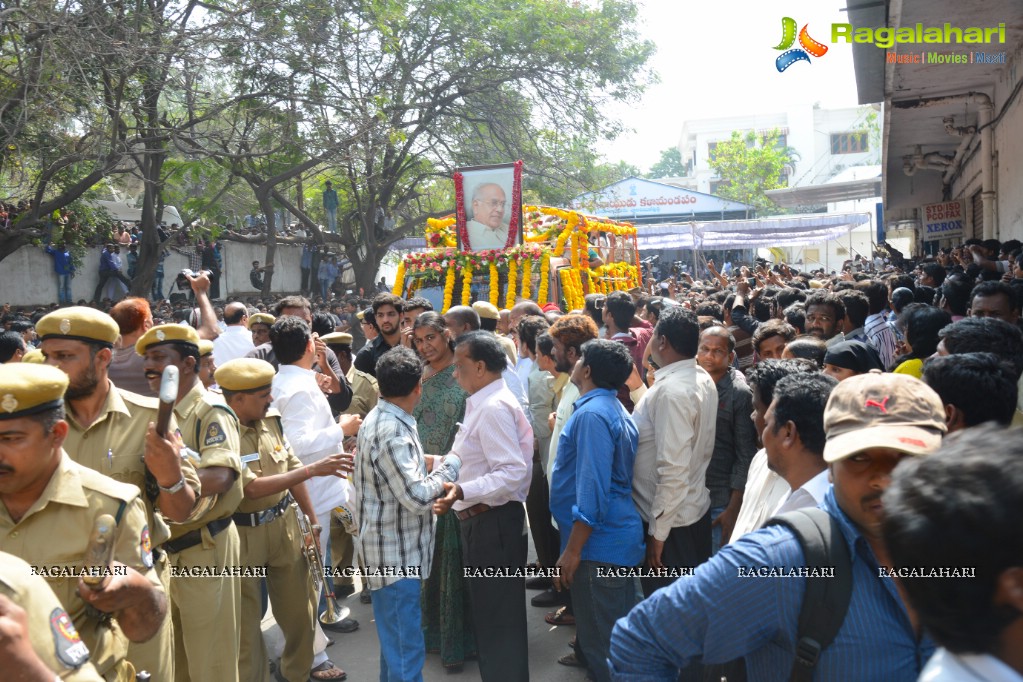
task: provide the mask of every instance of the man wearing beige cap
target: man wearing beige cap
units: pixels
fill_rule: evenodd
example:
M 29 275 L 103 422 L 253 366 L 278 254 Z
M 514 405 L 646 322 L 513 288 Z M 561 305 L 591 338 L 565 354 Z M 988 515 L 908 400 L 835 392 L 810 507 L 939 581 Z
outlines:
M 152 327 L 136 344 L 136 351 L 143 356 L 146 376 L 154 390 L 159 387 L 163 370 L 170 365 L 177 367 L 180 376 L 174 411 L 182 441 L 201 481 L 201 501 L 185 522 L 171 526 L 171 539 L 164 544 L 173 575 L 181 576 L 171 581 L 171 614 L 175 636 L 174 658 L 175 678 L 178 682 L 238 682 L 240 598 L 240 577 L 222 575 L 227 567 L 240 566 L 240 539 L 231 517 L 243 497 L 238 419 L 233 411 L 224 405 L 221 397 L 207 392 L 199 378 L 199 336 L 195 329 L 178 323 Z M 171 448 L 176 439 L 154 437 L 148 442 L 157 450 Z
M 251 338 L 254 348 L 270 342 L 269 333 L 270 328 L 276 320 L 274 316 L 267 313 L 258 313 L 248 318 L 248 328 L 251 334 Z
M 322 655 L 314 669 L 314 604 L 310 596 L 309 565 L 301 549 L 301 534 L 294 507 L 296 503 L 314 528 L 319 524 L 304 481 L 317 476 L 343 476 L 352 469 L 350 455 L 332 454 L 304 466 L 296 457 L 284 436 L 279 412 L 270 409 L 274 367 L 266 361 L 239 357 L 218 368 L 215 377 L 227 403 L 237 415 L 240 425 L 240 440 L 245 466 L 242 476 L 245 497 L 232 517 L 237 527 L 241 543 L 241 566 L 266 566 L 268 595 L 275 618 L 286 638 L 279 668 L 285 680 L 303 680 L 313 671 L 318 675 L 333 670 L 325 679 L 343 679 L 344 673 Z M 243 577 L 241 581 L 241 605 L 239 674 L 241 680 L 269 680 L 268 657 L 260 626 L 263 610 L 261 602 L 261 580 L 257 577 Z
M 171 448 L 158 448 L 154 445 L 158 400 L 121 389 L 108 377 L 115 346 L 120 335 L 119 324 L 110 316 L 93 308 L 76 306 L 60 309 L 41 318 L 36 326 L 47 362 L 69 375 L 69 387 L 64 396 L 68 432 L 63 446 L 73 461 L 116 480 L 137 486 L 146 509 L 149 537 L 153 550 L 154 568 L 168 594 L 170 590 L 170 566 L 162 545 L 172 535 L 168 522 L 185 521 L 191 512 L 200 489 L 199 479 L 192 464 Z M 166 618 L 155 636 L 147 642 L 129 644 L 128 658 L 138 670 L 145 670 L 155 677 L 173 678 L 173 631 L 171 618 Z M 173 417 L 168 425 L 171 432 L 178 427 Z
M 518 352 L 514 341 L 496 331 L 499 318 L 499 312 L 497 308 L 489 302 L 483 301 L 476 301 L 472 306 L 479 316 L 481 329 L 495 333 L 511 363 L 516 366 L 519 361 Z M 520 375 L 520 382 L 524 382 L 524 375 Z
M 705 664 L 720 664 L 744 657 L 749 680 L 788 680 L 795 666 L 811 678 L 840 682 L 866 680 L 915 681 L 936 646 L 920 628 L 885 569 L 892 565 L 880 535 L 884 511 L 880 497 L 890 483 L 892 471 L 903 458 L 925 455 L 937 449 L 946 430 L 941 398 L 922 382 L 904 375 L 872 373 L 849 378 L 833 390 L 823 416 L 827 440 L 823 451 L 833 484 L 819 507 L 830 516 L 832 532 L 842 535 L 837 547 L 848 547 L 850 562 L 833 561 L 830 568 L 809 566 L 795 532 L 785 525 L 769 525 L 730 544 L 690 575 L 648 597 L 615 625 L 609 661 L 613 679 L 675 680 L 679 669 L 701 660 Z M 816 630 L 797 637 L 803 599 L 812 578 L 831 579 L 828 569 L 850 575 L 851 593 L 844 619 L 832 642 L 814 652 Z
M 107 682 L 135 679 L 135 670 L 127 657 L 129 643 L 145 642 L 155 636 L 167 612 L 166 596 L 155 571 L 145 510 L 138 487 L 115 481 L 72 461 L 63 448 L 68 430 L 62 398 L 69 386 L 69 377 L 53 366 L 17 363 L 0 366 L 0 551 L 18 556 L 41 573 L 63 606 L 49 615 L 49 628 L 54 636 L 53 650 L 66 666 L 58 679 L 64 679 L 89 657 Z M 103 514 L 110 515 L 113 554 L 98 564 L 89 547 L 95 521 Z M 2 680 L 28 679 L 25 668 L 0 666 Z M 81 570 L 97 569 L 99 582 L 89 587 Z M 0 649 L 9 644 L 9 628 L 5 628 Z

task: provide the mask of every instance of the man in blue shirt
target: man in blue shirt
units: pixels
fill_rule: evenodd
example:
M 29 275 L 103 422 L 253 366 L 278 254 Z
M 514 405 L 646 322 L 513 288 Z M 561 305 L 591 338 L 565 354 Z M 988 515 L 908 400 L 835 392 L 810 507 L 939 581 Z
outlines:
M 110 278 L 114 278 L 120 281 L 125 287 L 126 291 L 130 291 L 131 283 L 120 270 L 120 258 L 116 255 L 115 244 L 109 243 L 105 247 L 100 256 L 99 273 L 99 282 L 96 287 L 94 294 L 93 300 L 97 302 L 101 301 L 101 296 L 104 288 Z
M 339 202 L 337 193 L 332 186 L 332 182 L 327 181 L 322 196 L 323 207 L 326 214 L 327 229 L 332 233 L 337 233 L 337 225 L 336 218 Z
M 936 393 L 921 382 L 905 375 L 871 373 L 853 377 L 839 384 L 831 394 L 823 417 L 827 438 L 824 453 L 833 483 L 820 507 L 837 520 L 851 555 L 852 592 L 847 615 L 832 644 L 823 650 L 814 670 L 814 680 L 913 682 L 934 650 L 934 643 L 921 632 L 916 615 L 908 609 L 887 570 L 892 564 L 880 534 L 884 508 L 880 499 L 898 462 L 908 456 L 922 456 L 937 449 L 946 430 L 944 410 Z M 751 682 L 788 680 L 795 657 L 799 616 L 807 579 L 798 573 L 807 569 L 802 547 L 792 531 L 783 526 L 770 526 L 738 539 L 695 570 L 695 575 L 682 578 L 648 598 L 614 626 L 609 661 L 613 679 L 630 682 L 675 681 L 679 668 L 700 660 L 710 665 L 743 657 Z
M 56 247 L 51 245 L 46 247 L 46 251 L 54 260 L 54 270 L 58 280 L 58 301 L 60 305 L 68 305 L 72 304 L 71 279 L 74 275 L 75 269 L 71 253 L 62 240 Z
M 551 511 L 561 529 L 561 555 L 556 564 L 561 574 L 553 579 L 555 588 L 570 587 L 578 637 L 578 645 L 598 682 L 610 681 L 609 671 L 603 663 L 607 658 L 614 621 L 625 615 L 642 598 L 638 575 L 630 570 L 642 563 L 645 555 L 642 522 L 632 498 L 632 476 L 638 442 L 638 428 L 617 397 L 617 392 L 631 374 L 633 361 L 627 347 L 614 341 L 597 339 L 584 343 L 570 378 L 581 394 L 558 442 L 558 455 L 551 479 Z

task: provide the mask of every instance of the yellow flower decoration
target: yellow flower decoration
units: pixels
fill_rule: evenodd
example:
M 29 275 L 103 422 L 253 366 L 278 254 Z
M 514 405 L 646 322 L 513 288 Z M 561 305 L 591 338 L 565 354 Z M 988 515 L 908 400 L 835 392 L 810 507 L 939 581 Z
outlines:
M 551 256 L 549 252 L 544 252 L 541 258 L 541 263 L 539 279 L 539 288 L 537 298 L 537 302 L 541 307 L 549 301 L 549 274 L 550 260 Z
M 496 307 L 498 306 L 499 294 L 499 275 L 495 261 L 491 261 L 489 267 L 490 282 L 489 297 L 490 303 Z
M 523 260 L 522 271 L 522 280 L 521 297 L 524 299 L 530 299 L 531 295 L 531 270 L 532 260 L 528 257 Z
M 473 273 L 473 268 L 471 264 L 465 264 L 462 275 L 463 279 L 462 286 L 461 305 L 466 306 L 470 306 L 471 296 L 471 284 Z
M 401 296 L 404 288 L 404 282 L 406 267 L 403 261 L 399 263 L 397 272 L 395 276 L 395 282 L 392 291 L 392 295 Z
M 515 303 L 516 286 L 517 278 L 517 262 L 513 259 L 509 260 L 508 279 L 508 283 L 506 291 L 505 308 L 509 309 L 513 307 Z
M 442 309 L 442 313 L 447 311 L 451 307 L 455 277 L 455 269 L 454 264 L 452 261 L 447 268 L 446 279 L 444 287 L 444 295 Z

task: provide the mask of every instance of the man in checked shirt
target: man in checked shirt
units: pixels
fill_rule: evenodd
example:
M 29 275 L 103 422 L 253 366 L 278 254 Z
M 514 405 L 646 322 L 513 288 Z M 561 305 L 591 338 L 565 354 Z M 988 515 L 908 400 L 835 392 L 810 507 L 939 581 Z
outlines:
M 448 455 L 442 458 L 424 454 L 412 412 L 421 397 L 422 362 L 411 348 L 398 346 L 381 355 L 375 366 L 380 395 L 377 405 L 367 416 L 359 432 L 354 482 L 358 490 L 358 517 L 360 525 L 356 545 L 372 596 L 372 603 L 380 646 L 380 680 L 422 681 L 421 673 L 425 660 L 425 644 L 421 627 L 420 580 L 429 576 L 433 554 L 434 532 L 433 501 L 444 494 L 446 484 L 457 480 L 461 462 L 456 455 Z

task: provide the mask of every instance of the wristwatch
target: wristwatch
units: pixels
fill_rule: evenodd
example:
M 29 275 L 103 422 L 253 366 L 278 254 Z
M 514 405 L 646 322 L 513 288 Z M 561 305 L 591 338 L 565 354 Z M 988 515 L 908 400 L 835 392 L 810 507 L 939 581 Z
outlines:
M 166 493 L 173 494 L 183 489 L 186 483 L 183 474 L 179 481 L 173 485 L 169 487 L 164 487 L 158 483 L 159 490 Z

